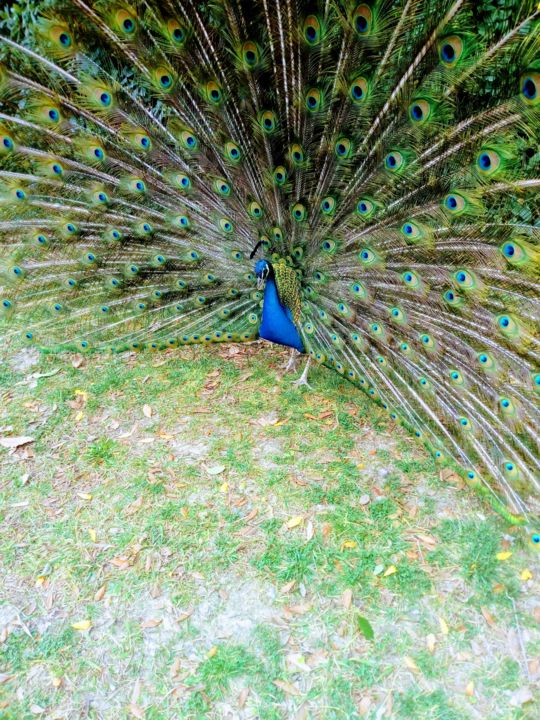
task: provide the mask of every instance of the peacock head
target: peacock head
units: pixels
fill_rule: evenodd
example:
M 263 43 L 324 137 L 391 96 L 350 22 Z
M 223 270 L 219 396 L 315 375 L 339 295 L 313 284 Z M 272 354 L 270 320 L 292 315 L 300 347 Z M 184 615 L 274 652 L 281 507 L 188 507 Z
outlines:
M 255 272 L 257 279 L 257 289 L 260 290 L 263 288 L 266 281 L 271 275 L 273 271 L 271 264 L 265 259 L 261 259 L 256 262 L 255 267 Z

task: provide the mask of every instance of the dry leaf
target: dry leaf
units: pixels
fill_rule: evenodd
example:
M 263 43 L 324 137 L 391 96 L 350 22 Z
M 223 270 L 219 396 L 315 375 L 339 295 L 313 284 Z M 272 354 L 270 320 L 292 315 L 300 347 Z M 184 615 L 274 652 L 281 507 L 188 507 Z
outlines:
M 97 591 L 94 596 L 94 601 L 98 602 L 102 600 L 105 594 L 106 590 L 106 584 L 103 584 Z
M 139 720 L 144 720 L 144 718 L 145 714 L 143 709 L 138 705 L 132 702 L 128 706 L 128 710 L 131 715 Z
M 341 552 L 345 549 L 354 549 L 357 545 L 357 541 L 347 540 L 341 543 Z
M 503 551 L 498 553 L 497 552 L 496 558 L 500 561 L 504 561 L 508 559 L 512 556 L 512 552 L 510 551 Z
M 474 683 L 473 681 L 469 681 L 466 686 L 464 691 L 466 696 L 471 697 L 474 695 Z
M 281 587 L 280 591 L 285 594 L 289 592 L 294 588 L 296 584 L 296 580 L 292 580 Z
M 362 505 L 368 505 L 371 499 L 369 495 L 365 494 L 359 498 L 359 504 Z
M 97 537 L 97 535 L 95 530 L 91 528 L 89 528 L 88 531 L 88 533 L 93 543 L 94 542 L 95 544 Z
M 149 404 L 144 404 L 143 407 L 143 415 L 148 418 L 151 418 L 153 413 L 151 406 L 147 405 Z
M 484 606 L 481 609 L 482 614 L 488 625 L 492 627 L 496 626 L 496 622 L 493 616 L 488 609 Z
M 426 636 L 426 644 L 429 651 L 432 655 L 434 653 L 436 644 L 436 639 L 435 635 L 431 634 L 430 634 Z
M 215 646 L 214 646 L 208 651 L 207 656 L 208 658 L 212 658 L 213 657 L 217 654 L 218 648 Z
M 88 501 L 92 500 L 92 495 L 93 494 L 80 492 L 76 494 L 82 499 Z
M 137 499 L 130 503 L 125 507 L 123 512 L 127 517 L 135 513 L 143 506 L 144 502 L 144 498 L 141 494 Z
M 141 628 L 144 629 L 151 629 L 156 627 L 160 625 L 163 621 L 162 619 L 150 619 L 146 620 L 141 623 Z
M 71 627 L 75 630 L 81 631 L 85 631 L 89 630 L 92 626 L 92 624 L 90 620 L 82 620 L 71 624 Z
M 17 448 L 28 444 L 34 442 L 34 438 L 27 436 L 21 436 L 17 437 L 12 437 L 0 438 L 0 446 L 7 448 Z
M 533 693 L 529 687 L 523 687 L 513 692 L 511 696 L 509 703 L 514 707 L 520 707 L 525 704 L 534 700 Z
M 300 696 L 300 692 L 297 687 L 286 681 L 280 680 L 273 680 L 273 684 L 280 689 L 285 693 L 294 696 Z
M 383 574 L 383 577 L 386 577 L 396 573 L 398 571 L 397 570 L 396 566 L 392 565 L 390 565 L 385 571 Z
M 343 606 L 345 609 L 349 609 L 351 607 L 352 601 L 353 593 L 351 589 L 346 589 L 343 593 L 341 597 L 341 601 Z
M 522 581 L 526 581 L 530 580 L 534 577 L 529 569 L 524 569 L 520 574 L 520 578 Z
M 181 665 L 181 660 L 178 656 L 171 667 L 170 673 L 171 677 L 175 677 L 180 673 Z
M 249 688 L 245 688 L 239 693 L 237 704 L 240 709 L 244 708 L 245 705 L 250 692 Z
M 361 717 L 365 717 L 368 714 L 372 704 L 372 700 L 368 696 L 364 696 L 361 700 L 358 706 L 358 710 Z
M 420 673 L 420 670 L 416 663 L 415 663 L 414 659 L 409 656 L 404 656 L 404 662 L 407 668 L 416 673 Z
M 441 631 L 443 635 L 447 636 L 449 633 L 449 629 L 447 624 L 445 620 L 441 617 L 438 618 L 438 619 Z
M 60 677 L 53 677 L 52 679 L 52 683 L 53 687 L 58 688 L 62 685 L 63 681 L 64 680 Z
M 303 520 L 303 516 L 301 515 L 297 515 L 299 516 L 295 516 L 288 521 L 287 520 L 286 526 L 288 529 L 292 529 L 302 524 Z
M 312 539 L 313 538 L 315 533 L 314 526 L 313 522 L 310 519 L 306 524 L 305 532 L 306 538 L 308 541 Z
M 215 465 L 217 466 L 213 466 L 206 468 L 208 474 L 212 476 L 213 476 L 217 475 L 221 473 L 225 470 L 225 466 L 223 465 Z

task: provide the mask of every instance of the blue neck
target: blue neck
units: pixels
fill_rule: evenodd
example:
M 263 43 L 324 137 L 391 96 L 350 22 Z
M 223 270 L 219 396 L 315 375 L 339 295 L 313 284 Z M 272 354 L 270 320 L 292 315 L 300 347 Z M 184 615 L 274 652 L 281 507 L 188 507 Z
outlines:
M 290 309 L 281 304 L 274 279 L 270 278 L 266 282 L 264 294 L 262 320 L 259 330 L 259 335 L 263 338 L 275 343 L 295 348 L 300 352 L 304 352 L 304 347 L 302 341 L 294 323 Z

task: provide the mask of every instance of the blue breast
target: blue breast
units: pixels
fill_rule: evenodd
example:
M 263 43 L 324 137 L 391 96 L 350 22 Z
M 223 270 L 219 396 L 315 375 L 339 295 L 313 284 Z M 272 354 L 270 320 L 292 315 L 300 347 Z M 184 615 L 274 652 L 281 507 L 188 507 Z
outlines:
M 260 337 L 275 343 L 295 348 L 300 352 L 304 352 L 304 345 L 293 321 L 291 311 L 280 302 L 276 286 L 273 279 L 269 279 L 266 283 L 264 294 L 262 320 L 259 330 Z

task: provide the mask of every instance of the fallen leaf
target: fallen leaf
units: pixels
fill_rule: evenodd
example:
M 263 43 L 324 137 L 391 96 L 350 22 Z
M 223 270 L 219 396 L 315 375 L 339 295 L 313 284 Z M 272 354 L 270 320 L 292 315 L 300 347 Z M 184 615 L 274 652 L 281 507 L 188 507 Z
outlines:
M 296 584 L 296 580 L 292 580 L 281 587 L 280 591 L 285 594 L 290 592 L 294 587 Z
M 515 707 L 519 707 L 525 704 L 534 700 L 533 694 L 530 688 L 525 686 L 525 687 L 520 688 L 511 694 L 509 704 Z
M 524 569 L 520 574 L 520 578 L 522 581 L 526 581 L 530 580 L 534 577 L 533 576 L 532 572 L 528 569 Z
M 359 713 L 361 717 L 365 717 L 369 713 L 372 703 L 371 697 L 365 696 L 360 700 L 358 707 Z
M 445 620 L 441 617 L 438 618 L 438 619 L 441 631 L 443 635 L 447 636 L 449 633 L 449 629 L 447 624 Z
M 245 705 L 250 692 L 250 688 L 243 688 L 239 694 L 237 704 L 240 709 L 243 709 Z
M 474 683 L 473 681 L 469 681 L 466 686 L 464 691 L 466 696 L 471 697 L 474 695 Z
M 93 543 L 95 543 L 97 538 L 97 535 L 95 530 L 91 528 L 89 528 L 88 531 L 88 533 Z
M 102 600 L 105 594 L 106 590 L 106 585 L 104 584 L 97 590 L 94 596 L 94 601 L 98 602 Z
M 493 627 L 497 624 L 493 616 L 488 609 L 484 606 L 480 608 L 483 616 L 489 626 Z
M 74 630 L 81 631 L 85 631 L 89 630 L 92 626 L 92 624 L 90 620 L 82 620 L 71 624 L 71 626 Z
M 432 655 L 434 653 L 436 644 L 436 638 L 434 634 L 428 634 L 426 637 L 426 644 L 429 651 Z
M 415 663 L 414 659 L 409 656 L 404 656 L 404 662 L 407 668 L 416 673 L 420 673 L 420 670 L 416 663 Z
M 28 444 L 34 442 L 34 438 L 27 436 L 21 436 L 17 437 L 12 437 L 0 438 L 0 446 L 7 448 L 17 448 Z
M 92 500 L 92 495 L 93 494 L 80 492 L 76 494 L 82 499 L 88 501 Z
M 380 564 L 378 564 L 374 569 L 373 573 L 376 577 L 377 576 L 383 573 L 384 569 L 384 565 Z
M 142 708 L 138 705 L 132 702 L 128 706 L 128 710 L 131 715 L 139 720 L 144 720 L 145 713 L 144 712 L 143 708 Z
M 368 620 L 364 617 L 359 615 L 357 618 L 357 624 L 358 628 L 367 640 L 374 640 L 374 632 L 372 627 Z
M 359 498 L 359 504 L 363 506 L 369 504 L 369 503 L 371 499 L 369 495 L 365 494 Z
M 52 679 L 52 683 L 53 687 L 58 688 L 62 685 L 63 681 L 64 680 L 60 677 L 53 677 Z
M 36 704 L 32 704 L 30 707 L 30 711 L 35 715 L 39 715 L 43 714 L 46 710 L 42 707 L 41 706 Z
M 217 475 L 221 473 L 225 470 L 225 466 L 223 465 L 216 465 L 207 468 L 207 473 L 212 476 L 213 476 Z
M 297 687 L 286 681 L 280 680 L 273 680 L 273 684 L 287 694 L 294 696 L 300 696 L 300 692 Z
M 305 532 L 306 538 L 308 541 L 312 539 L 313 539 L 315 532 L 313 523 L 310 519 L 306 524 Z
M 129 516 L 135 513 L 143 506 L 144 502 L 144 497 L 141 495 L 133 501 L 126 506 L 123 511 L 126 516 Z
M 292 529 L 301 525 L 303 521 L 303 516 L 301 515 L 300 515 L 292 517 L 288 522 L 287 520 L 286 526 L 288 529 Z
M 143 407 L 143 415 L 147 418 L 151 418 L 153 413 L 151 406 L 147 404 L 144 404 Z
M 358 546 L 357 545 L 357 541 L 347 540 L 341 543 L 341 551 L 343 551 L 343 549 L 353 549 Z
M 208 651 L 207 656 L 208 658 L 212 658 L 213 657 L 217 654 L 218 648 L 215 646 L 214 646 Z
M 170 674 L 173 678 L 177 676 L 180 672 L 180 671 L 182 664 L 180 657 L 176 657 L 174 662 L 172 666 L 171 667 Z
M 341 600 L 342 604 L 345 609 L 349 609 L 351 607 L 352 601 L 353 593 L 351 589 L 346 589 L 343 593 L 341 597 Z
M 146 620 L 141 623 L 141 628 L 144 629 L 150 629 L 154 628 L 158 626 L 163 622 L 162 619 L 150 619 Z
M 508 559 L 512 556 L 512 552 L 510 551 L 503 551 L 498 553 L 497 552 L 496 558 L 500 561 L 504 561 Z
M 396 566 L 392 565 L 390 565 L 385 571 L 383 574 L 383 577 L 386 577 L 396 573 L 398 571 L 397 570 Z

